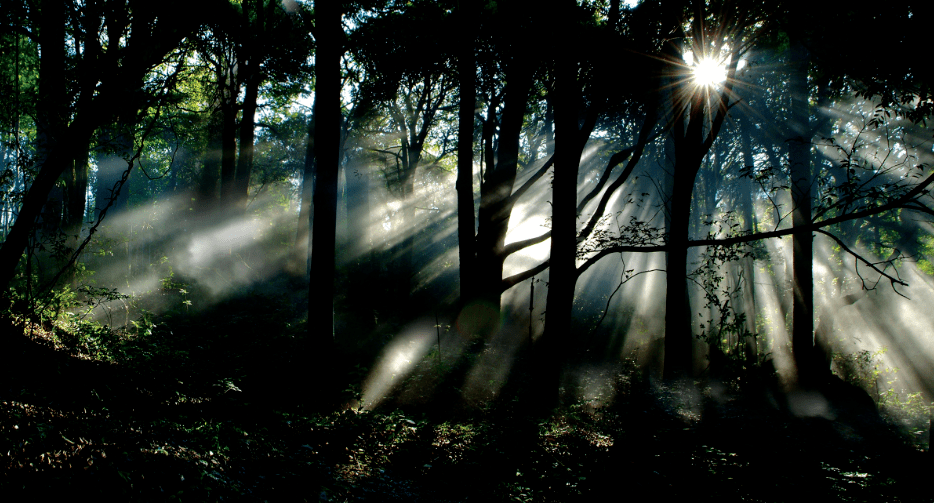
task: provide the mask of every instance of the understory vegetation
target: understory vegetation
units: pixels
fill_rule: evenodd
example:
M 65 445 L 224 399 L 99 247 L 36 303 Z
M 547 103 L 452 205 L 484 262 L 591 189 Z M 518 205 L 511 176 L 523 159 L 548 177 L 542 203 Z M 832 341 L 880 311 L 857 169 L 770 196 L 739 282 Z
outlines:
M 536 383 L 518 377 L 493 400 L 482 403 L 465 400 L 458 387 L 458 363 L 429 354 L 407 379 L 440 382 L 422 397 L 391 395 L 371 411 L 361 401 L 361 386 L 371 361 L 349 353 L 333 378 L 343 384 L 344 393 L 326 404 L 304 401 L 310 383 L 303 353 L 304 323 L 283 298 L 253 292 L 206 309 L 191 310 L 179 297 L 176 308 L 158 316 L 148 314 L 119 329 L 63 312 L 55 319 L 8 315 L 3 328 L 27 333 L 3 368 L 5 388 L 0 391 L 0 446 L 4 451 L 1 483 L 4 494 L 34 499 L 80 493 L 113 500 L 150 501 L 578 501 L 639 487 L 667 496 L 704 501 L 793 501 L 803 485 L 830 501 L 925 501 L 923 475 L 928 463 L 926 429 L 907 406 L 903 418 L 881 414 L 866 392 L 849 384 L 879 378 L 871 354 L 850 356 L 850 373 L 828 385 L 820 414 L 796 417 L 794 403 L 816 398 L 783 393 L 774 375 L 762 369 L 690 382 L 662 384 L 628 360 L 613 370 L 605 395 L 589 400 L 569 400 L 552 410 L 540 411 L 526 400 Z

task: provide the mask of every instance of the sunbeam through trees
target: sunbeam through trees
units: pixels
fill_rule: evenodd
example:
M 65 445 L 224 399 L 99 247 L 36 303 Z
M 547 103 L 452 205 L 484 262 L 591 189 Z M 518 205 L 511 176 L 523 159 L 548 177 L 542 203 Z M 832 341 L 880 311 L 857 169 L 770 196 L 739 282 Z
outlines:
M 929 501 L 923 477 L 931 463 L 934 393 L 934 132 L 934 74 L 925 55 L 934 7 L 918 0 L 873 7 L 826 2 L 726 0 L 410 0 L 208 0 L 195 5 L 137 0 L 4 0 L 0 12 L 0 327 L 0 441 L 2 490 L 20 499 L 87 491 L 107 499 L 307 501 L 577 501 L 650 483 L 679 499 L 786 502 L 806 494 L 845 501 Z

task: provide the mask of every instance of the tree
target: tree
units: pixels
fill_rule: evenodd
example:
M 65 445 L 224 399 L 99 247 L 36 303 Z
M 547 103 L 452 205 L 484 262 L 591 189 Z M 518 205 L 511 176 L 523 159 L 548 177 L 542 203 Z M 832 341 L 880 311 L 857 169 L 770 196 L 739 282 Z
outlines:
M 475 224 L 474 207 L 473 176 L 474 116 L 476 105 L 476 76 L 474 50 L 475 40 L 473 27 L 475 15 L 473 2 L 462 0 L 458 5 L 457 13 L 462 29 L 459 39 L 461 44 L 458 55 L 459 102 L 457 160 L 457 176 L 456 180 L 460 274 L 460 294 L 461 304 L 474 297 L 475 292 L 474 277 L 476 265 L 476 254 L 474 240 L 474 228 Z
M 37 175 L 24 198 L 18 217 L 0 250 L 0 290 L 6 291 L 37 219 L 56 182 L 72 163 L 74 153 L 88 147 L 81 139 L 89 137 L 98 127 L 111 123 L 114 117 L 148 107 L 153 96 L 139 88 L 140 84 L 156 65 L 162 64 L 184 37 L 192 33 L 202 19 L 197 16 L 178 16 L 177 12 L 183 7 L 177 2 L 152 3 L 130 0 L 124 5 L 107 4 L 100 10 L 87 9 L 77 12 L 78 24 L 87 29 L 86 33 L 97 33 L 96 28 L 103 25 L 115 27 L 110 32 L 120 36 L 106 44 L 98 37 L 90 36 L 84 39 L 85 49 L 61 65 L 69 64 L 70 86 L 75 94 L 70 107 L 61 111 L 62 125 L 57 132 L 59 140 L 47 145 L 47 154 L 42 158 Z M 54 51 L 66 42 L 56 37 L 40 40 L 40 49 Z M 42 22 L 35 17 L 41 15 L 30 10 L 27 24 Z M 46 68 L 46 72 L 61 72 L 65 68 Z
M 372 151 L 383 156 L 384 172 L 389 187 L 399 194 L 402 204 L 404 239 L 401 244 L 400 263 L 395 267 L 400 272 L 399 289 L 407 294 L 411 289 L 410 281 L 416 270 L 415 259 L 417 226 L 415 190 L 419 172 L 429 157 L 430 143 L 437 143 L 437 129 L 446 112 L 451 109 L 456 81 L 452 74 L 453 52 L 435 38 L 419 30 L 398 32 L 399 25 L 427 25 L 443 31 L 451 24 L 451 16 L 443 4 L 435 2 L 415 2 L 393 10 L 384 16 L 371 19 L 355 30 L 351 40 L 354 63 L 358 64 L 362 79 L 358 98 L 352 114 L 355 128 L 372 138 Z M 434 161 L 447 155 L 454 148 L 443 141 Z
M 667 286 L 666 303 L 665 376 L 673 378 L 691 374 L 693 366 L 693 336 L 687 289 L 685 285 L 687 274 L 687 256 L 691 202 L 696 178 L 702 162 L 716 139 L 727 113 L 730 103 L 736 67 L 743 50 L 740 37 L 735 35 L 729 37 L 734 47 L 723 47 L 724 34 L 748 26 L 745 19 L 737 20 L 736 28 L 719 26 L 713 29 L 700 3 L 694 2 L 690 48 L 694 59 L 725 57 L 728 67 L 726 78 L 720 89 L 711 90 L 674 70 L 682 82 L 673 93 L 671 107 L 673 126 L 671 132 L 675 156 L 673 180 L 668 208 L 670 223 L 666 245 L 668 254 L 666 270 Z M 669 62 L 675 69 L 682 66 L 684 48 L 674 44 L 668 54 Z
M 334 343 L 334 323 L 333 312 L 335 285 L 335 258 L 337 203 L 337 178 L 340 161 L 340 125 L 343 119 L 341 113 L 341 60 L 344 49 L 344 34 L 342 24 L 342 8 L 334 2 L 319 2 L 315 6 L 316 65 L 314 135 L 315 174 L 314 195 L 314 224 L 312 230 L 311 260 L 310 271 L 308 332 L 314 349 L 318 354 L 317 365 L 325 366 Z

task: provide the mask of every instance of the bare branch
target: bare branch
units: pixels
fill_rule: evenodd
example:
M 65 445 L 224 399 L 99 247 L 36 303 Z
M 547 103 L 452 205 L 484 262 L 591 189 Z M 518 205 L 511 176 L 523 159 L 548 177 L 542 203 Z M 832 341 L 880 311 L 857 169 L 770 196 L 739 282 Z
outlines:
M 550 264 L 550 260 L 546 260 L 533 268 L 503 279 L 500 284 L 500 292 L 503 292 L 524 281 L 534 276 L 548 268 Z
M 511 243 L 505 246 L 501 256 L 504 258 L 509 256 L 528 247 L 545 241 L 551 237 L 551 232 L 550 230 L 541 235 L 533 238 L 532 238 Z
M 612 195 L 622 184 L 626 182 L 643 154 L 646 145 L 668 131 L 670 124 L 656 134 L 649 137 L 658 121 L 657 111 L 647 114 L 635 146 L 631 148 L 631 156 L 625 155 L 629 159 L 626 166 L 620 175 L 606 190 L 600 200 L 590 220 L 578 235 L 578 241 L 586 239 L 591 233 L 601 218 Z M 599 192 L 602 186 L 598 184 L 594 191 L 587 195 L 578 206 L 578 214 L 582 211 L 586 203 Z M 608 178 L 612 167 L 609 165 L 603 177 Z M 626 150 L 613 156 L 624 154 Z M 605 183 L 602 178 L 600 184 Z
M 576 271 L 578 276 L 582 275 L 585 271 L 597 263 L 601 259 L 609 255 L 617 253 L 628 252 L 650 253 L 657 252 L 667 252 L 667 245 L 649 246 L 621 246 L 613 246 L 602 250 L 598 252 L 593 256 L 587 259 Z
M 896 290 L 894 285 L 897 284 L 908 287 L 910 285 L 899 278 L 890 275 L 876 267 L 876 263 L 872 263 L 850 248 L 841 240 L 832 234 L 819 228 L 816 232 L 826 235 L 836 242 L 846 252 L 853 256 L 856 260 L 865 264 L 882 276 L 889 280 L 892 286 L 894 292 L 903 297 L 908 298 Z M 863 289 L 867 290 L 871 290 L 875 288 L 867 288 L 861 275 L 860 275 L 863 285 Z M 882 263 L 891 264 L 894 258 L 881 262 Z
M 553 154 L 539 169 L 536 173 L 532 175 L 529 179 L 512 194 L 509 197 L 503 204 L 507 206 L 514 204 L 523 194 L 529 190 L 534 183 L 544 176 L 546 172 L 550 169 L 554 162 L 555 158 Z
M 813 232 L 838 223 L 873 216 L 894 209 L 903 207 L 913 202 L 914 197 L 926 191 L 927 187 L 934 181 L 934 174 L 932 174 L 900 198 L 880 206 L 845 215 L 835 217 L 819 222 L 813 222 L 805 226 L 796 228 L 792 227 L 786 229 L 752 234 L 730 238 L 693 240 L 688 241 L 688 247 L 705 246 L 722 246 L 784 236 L 803 230 Z

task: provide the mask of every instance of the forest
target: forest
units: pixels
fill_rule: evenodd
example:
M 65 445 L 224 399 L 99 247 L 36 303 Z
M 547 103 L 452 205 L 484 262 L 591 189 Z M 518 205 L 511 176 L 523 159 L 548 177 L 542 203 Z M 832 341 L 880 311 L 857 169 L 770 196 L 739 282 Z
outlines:
M 934 3 L 912 0 L 883 5 L 799 0 L 202 0 L 196 7 L 177 0 L 0 0 L 0 489 L 13 501 L 79 494 L 122 501 L 587 501 L 603 496 L 705 501 L 929 501 L 934 401 L 934 137 L 934 69 L 926 56 Z

